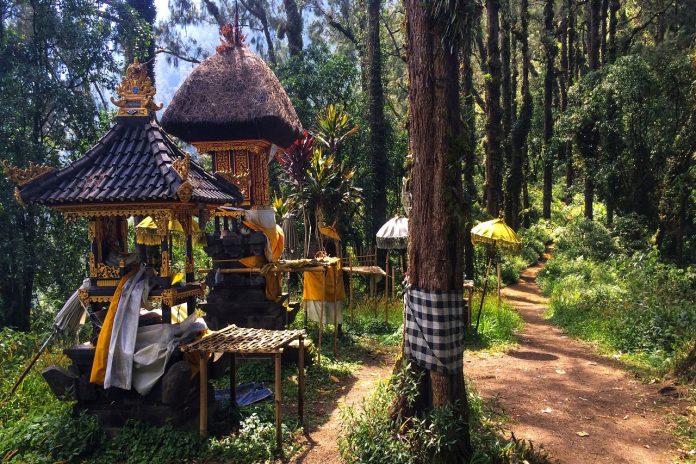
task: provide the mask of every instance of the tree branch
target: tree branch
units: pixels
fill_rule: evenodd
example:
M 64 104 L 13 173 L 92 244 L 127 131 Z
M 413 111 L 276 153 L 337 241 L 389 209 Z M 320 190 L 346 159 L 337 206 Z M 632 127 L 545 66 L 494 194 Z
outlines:
M 180 54 L 171 50 L 163 48 L 162 48 L 155 50 L 154 54 L 156 55 L 162 53 L 171 55 L 183 61 L 189 62 L 190 63 L 199 64 L 200 60 Z

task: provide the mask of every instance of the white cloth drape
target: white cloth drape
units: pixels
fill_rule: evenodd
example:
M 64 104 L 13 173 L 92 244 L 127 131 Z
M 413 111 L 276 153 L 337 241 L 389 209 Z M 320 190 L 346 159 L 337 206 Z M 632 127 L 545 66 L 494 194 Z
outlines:
M 114 320 L 111 336 L 104 384 L 104 388 L 117 387 L 128 390 L 131 388 L 133 360 L 140 310 L 148 298 L 150 285 L 146 269 L 143 265 L 134 276 L 127 281 L 123 288 Z

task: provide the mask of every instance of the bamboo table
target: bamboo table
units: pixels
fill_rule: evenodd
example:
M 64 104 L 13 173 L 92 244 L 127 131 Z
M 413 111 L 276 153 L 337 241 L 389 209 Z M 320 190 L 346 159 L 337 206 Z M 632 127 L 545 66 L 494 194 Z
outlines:
M 257 267 L 245 268 L 230 268 L 216 270 L 222 273 L 232 273 L 236 274 L 245 273 L 257 273 L 264 274 L 265 272 L 282 273 L 288 273 L 323 272 L 322 281 L 323 292 L 320 312 L 319 335 L 318 339 L 317 362 L 318 366 L 321 366 L 321 355 L 324 318 L 324 308 L 326 297 L 326 276 L 329 268 L 334 267 L 334 322 L 333 347 L 334 355 L 337 355 L 337 342 L 338 338 L 337 319 L 337 302 L 336 293 L 338 263 L 340 263 L 340 259 L 336 258 L 332 258 L 326 261 L 305 259 L 306 260 L 284 260 L 269 263 L 262 268 Z M 198 272 L 203 273 L 213 272 L 213 269 L 199 269 Z M 307 309 L 304 303 L 305 321 L 305 329 L 307 318 Z M 352 318 L 352 298 L 351 300 L 351 320 Z
M 281 356 L 285 348 L 294 340 L 299 340 L 298 363 L 298 417 L 300 424 L 304 424 L 304 330 L 274 330 L 243 328 L 231 325 L 223 329 L 210 333 L 202 339 L 179 346 L 180 350 L 184 352 L 199 352 L 200 385 L 199 420 L 199 431 L 201 436 L 207 436 L 208 410 L 208 355 L 212 353 L 231 353 L 230 384 L 231 399 L 235 402 L 236 376 L 236 356 L 263 355 L 273 356 L 275 363 L 275 418 L 277 451 L 282 452 L 282 416 L 281 405 L 282 393 Z

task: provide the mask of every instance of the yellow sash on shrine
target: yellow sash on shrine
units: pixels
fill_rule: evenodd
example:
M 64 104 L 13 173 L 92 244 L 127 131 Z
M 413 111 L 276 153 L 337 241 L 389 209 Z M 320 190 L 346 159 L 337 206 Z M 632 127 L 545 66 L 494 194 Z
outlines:
M 98 339 L 95 352 L 93 364 L 90 377 L 90 382 L 96 384 L 103 385 L 105 377 L 108 360 L 108 354 L 112 331 L 115 317 L 123 288 L 128 279 L 134 275 L 136 271 L 132 271 L 120 279 L 110 303 L 105 320 L 102 326 Z

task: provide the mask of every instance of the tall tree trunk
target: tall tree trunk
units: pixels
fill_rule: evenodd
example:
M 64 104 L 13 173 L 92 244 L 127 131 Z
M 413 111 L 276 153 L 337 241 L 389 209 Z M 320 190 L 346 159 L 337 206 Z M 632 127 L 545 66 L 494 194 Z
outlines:
M 567 23 L 568 31 L 567 29 L 568 65 L 568 87 L 572 86 L 575 80 L 577 67 L 576 48 L 576 9 L 575 0 L 567 0 Z
M 501 64 L 498 40 L 499 36 L 499 14 L 500 4 L 499 0 L 486 0 L 487 22 L 487 67 L 489 76 L 486 80 L 486 121 L 485 125 L 486 135 L 486 209 L 491 216 L 496 217 L 500 214 L 502 194 L 502 168 L 503 164 L 502 143 L 502 129 L 501 122 L 502 112 L 500 104 L 501 84 Z
M 585 172 L 584 197 L 584 217 L 590 220 L 593 220 L 593 209 L 594 187 L 594 182 L 586 161 Z
M 501 124 L 503 137 L 502 144 L 503 162 L 501 166 L 501 176 L 505 171 L 505 166 L 509 166 L 511 155 L 510 139 L 512 127 L 512 102 L 513 96 L 511 84 L 511 27 L 510 18 L 511 14 L 509 0 L 503 0 L 501 4 L 500 19 L 501 17 L 500 42 L 501 72 L 501 87 L 502 113 Z
M 620 5 L 619 0 L 609 0 L 609 18 L 608 41 L 608 59 L 610 63 L 614 62 L 616 58 L 617 48 L 616 40 L 617 16 Z
M 523 168 L 525 163 L 527 138 L 531 125 L 531 120 L 533 109 L 533 102 L 530 90 L 529 76 L 530 66 L 530 58 L 528 38 L 528 24 L 529 20 L 528 5 L 528 0 L 520 0 L 520 32 L 519 36 L 522 58 L 522 81 L 521 86 L 522 102 L 519 114 L 512 129 L 511 146 L 512 150 L 509 174 L 506 185 L 506 219 L 511 227 L 517 229 L 520 224 L 520 196 L 525 174 Z
M 476 188 L 474 178 L 474 171 L 477 163 L 476 156 L 476 118 L 474 102 L 473 72 L 471 56 L 472 52 L 472 38 L 470 33 L 463 42 L 462 59 L 463 77 L 462 81 L 464 133 L 463 154 L 464 211 L 465 224 L 464 229 L 464 271 L 467 279 L 473 279 L 475 270 L 475 252 L 471 237 L 471 229 L 473 225 L 473 203 L 476 196 Z
M 554 73 L 556 50 L 554 24 L 553 0 L 546 0 L 544 11 L 544 33 L 545 31 L 544 43 L 546 63 L 546 68 L 544 82 L 544 123 L 543 127 L 544 147 L 543 190 L 543 217 L 550 220 L 551 214 L 552 189 L 553 185 L 553 171 L 555 152 L 551 145 L 551 140 L 553 136 L 553 115 L 552 111 L 553 95 Z
M 288 47 L 290 56 L 298 56 L 303 49 L 303 39 L 302 35 L 303 31 L 303 21 L 296 0 L 283 0 L 284 7 L 286 12 L 286 33 L 288 41 Z
M 277 59 L 275 51 L 275 47 L 271 33 L 265 5 L 259 0 L 240 0 L 250 15 L 253 15 L 259 22 L 265 38 L 267 49 L 268 61 L 275 65 L 277 63 Z
M 599 38 L 600 18 L 601 0 L 590 0 L 589 7 L 588 62 L 591 70 L 599 70 L 599 49 L 600 43 Z M 594 216 L 593 212 L 594 192 L 594 179 L 593 164 L 588 160 L 586 155 L 585 160 L 585 188 L 584 197 L 585 201 L 584 208 L 584 216 L 588 219 L 592 220 Z
M 575 27 L 576 21 L 575 0 L 567 0 L 567 34 L 566 38 L 567 46 L 567 68 L 566 75 L 567 87 L 568 89 L 574 84 L 576 73 L 576 32 Z M 575 175 L 573 160 L 573 153 L 572 142 L 568 141 L 565 145 L 566 157 L 566 199 L 567 203 L 572 203 L 572 191 Z
M 386 126 L 384 116 L 384 95 L 382 79 L 382 62 L 380 38 L 380 16 L 381 0 L 368 0 L 367 8 L 368 14 L 366 45 L 367 56 L 369 121 L 370 129 L 370 156 L 372 168 L 374 189 L 371 203 L 372 216 L 371 220 L 373 238 L 386 219 L 386 211 L 387 203 L 386 192 L 388 161 L 386 155 Z
M 600 42 L 600 20 L 601 0 L 590 0 L 589 5 L 589 25 L 588 48 L 588 63 L 591 70 L 595 70 L 599 69 L 600 61 L 599 62 Z
M 409 140 L 413 155 L 412 182 L 412 209 L 409 221 L 409 280 L 412 285 L 427 290 L 459 291 L 462 287 L 463 263 L 461 210 L 462 193 L 460 148 L 462 133 L 459 102 L 458 47 L 442 42 L 454 40 L 444 37 L 445 19 L 435 17 L 435 9 L 432 3 L 424 4 L 418 0 L 405 0 L 407 27 L 410 123 Z M 455 405 L 457 415 L 468 423 L 468 406 L 462 365 L 455 372 L 447 374 L 428 371 L 421 381 L 424 403 L 426 408 Z M 434 462 L 461 463 L 468 462 L 471 452 L 471 445 L 467 426 L 456 446 L 445 450 L 434 458 Z
M 600 15 L 601 19 L 600 20 L 601 25 L 600 28 L 600 48 L 601 64 L 603 65 L 607 63 L 607 25 L 609 4 L 609 0 L 601 0 Z

